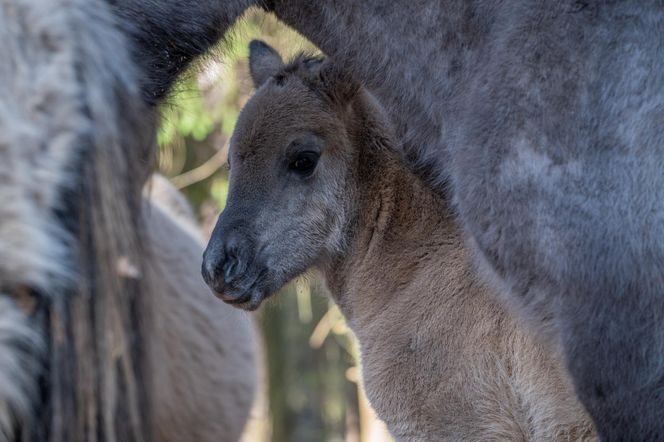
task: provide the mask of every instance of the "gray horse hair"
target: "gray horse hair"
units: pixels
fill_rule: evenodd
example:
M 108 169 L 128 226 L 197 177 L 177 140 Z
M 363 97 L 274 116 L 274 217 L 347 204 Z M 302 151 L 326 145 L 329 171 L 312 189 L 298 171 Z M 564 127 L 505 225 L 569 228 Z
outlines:
M 0 438 L 7 440 L 103 441 L 148 439 L 146 385 L 138 381 L 146 369 L 141 356 L 141 330 L 149 321 L 145 302 L 138 294 L 150 284 L 142 274 L 140 209 L 142 184 L 148 176 L 152 147 L 153 119 L 139 94 L 140 79 L 129 54 L 124 32 L 106 3 L 94 0 L 0 0 L 0 137 L 0 292 L 4 295 L 0 301 Z

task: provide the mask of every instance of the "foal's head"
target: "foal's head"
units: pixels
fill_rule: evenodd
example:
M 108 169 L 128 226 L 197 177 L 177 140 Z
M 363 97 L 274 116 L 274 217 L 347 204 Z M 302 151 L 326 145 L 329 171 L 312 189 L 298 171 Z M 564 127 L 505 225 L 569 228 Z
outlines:
M 218 221 L 204 256 L 203 275 L 208 284 L 225 301 L 246 309 L 255 309 L 268 296 L 313 265 L 319 264 L 343 251 L 346 226 L 354 211 L 358 153 L 353 145 L 364 122 L 355 110 L 357 103 L 367 99 L 366 94 L 357 84 L 349 79 L 329 60 L 301 57 L 286 65 L 275 51 L 264 43 L 253 41 L 250 48 L 250 69 L 257 91 L 242 111 L 230 147 L 230 189 L 228 202 Z

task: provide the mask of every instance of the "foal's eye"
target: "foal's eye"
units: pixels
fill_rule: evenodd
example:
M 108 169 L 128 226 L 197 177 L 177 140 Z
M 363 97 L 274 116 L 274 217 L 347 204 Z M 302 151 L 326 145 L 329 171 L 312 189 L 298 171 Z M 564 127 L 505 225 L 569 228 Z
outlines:
M 307 176 L 311 174 L 315 168 L 317 164 L 319 157 L 319 153 L 311 151 L 305 151 L 297 154 L 292 160 L 289 165 L 289 169 L 303 176 Z

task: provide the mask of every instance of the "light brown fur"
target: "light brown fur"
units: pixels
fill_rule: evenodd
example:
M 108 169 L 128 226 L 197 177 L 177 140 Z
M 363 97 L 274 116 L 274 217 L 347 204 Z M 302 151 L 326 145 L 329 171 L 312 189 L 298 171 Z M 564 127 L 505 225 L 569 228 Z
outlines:
M 356 233 L 346 253 L 324 271 L 330 290 L 360 342 L 364 382 L 370 402 L 397 438 L 412 441 L 451 440 L 532 440 L 576 440 L 592 438 L 593 432 L 589 419 L 575 397 L 572 387 L 559 360 L 553 357 L 496 301 L 496 297 L 476 276 L 468 249 L 453 218 L 437 197 L 389 153 L 377 151 L 367 158 L 377 168 L 371 176 L 356 173 L 359 183 L 352 189 L 360 195 L 356 209 L 361 216 L 346 228 Z
M 575 396 L 556 349 L 543 347 L 497 302 L 498 298 L 476 273 L 470 252 L 448 206 L 404 165 L 388 116 L 377 101 L 331 62 L 300 58 L 285 67 L 271 48 L 252 42 L 251 71 L 258 90 L 242 112 L 231 145 L 231 184 L 228 204 L 208 246 L 204 274 L 224 300 L 251 310 L 272 293 L 279 282 L 300 272 L 302 267 L 315 266 L 322 270 L 331 293 L 360 342 L 364 384 L 371 403 L 395 437 L 403 441 L 582 440 L 595 438 L 592 423 Z M 297 171 L 292 160 L 312 151 L 320 152 L 314 171 L 306 174 Z M 228 279 L 224 273 L 230 263 L 245 270 L 243 275 Z M 230 243 L 244 245 L 228 251 Z

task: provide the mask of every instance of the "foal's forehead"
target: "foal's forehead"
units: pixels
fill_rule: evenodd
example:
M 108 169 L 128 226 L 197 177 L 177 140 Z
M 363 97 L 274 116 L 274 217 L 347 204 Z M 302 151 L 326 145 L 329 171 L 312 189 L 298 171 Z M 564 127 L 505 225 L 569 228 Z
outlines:
M 303 85 L 285 85 L 269 84 L 261 88 L 257 92 L 248 102 L 240 115 L 233 138 L 232 143 L 236 151 L 259 150 L 263 148 L 273 148 L 277 145 L 284 146 L 293 139 L 308 133 L 317 133 L 328 124 L 331 116 L 329 110 L 323 100 L 312 91 Z

